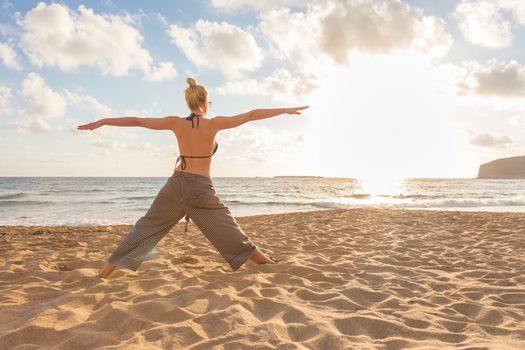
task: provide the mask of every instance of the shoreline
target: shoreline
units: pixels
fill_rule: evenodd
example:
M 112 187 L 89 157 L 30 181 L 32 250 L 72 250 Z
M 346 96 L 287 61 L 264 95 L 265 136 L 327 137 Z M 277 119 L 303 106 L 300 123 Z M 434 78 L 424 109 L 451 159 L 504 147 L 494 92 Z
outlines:
M 525 216 L 525 211 L 495 211 L 473 210 L 462 210 L 440 209 L 433 208 L 429 209 L 417 208 L 399 208 L 377 207 L 359 207 L 355 208 L 331 208 L 300 211 L 265 214 L 258 214 L 242 216 L 233 216 L 237 219 L 254 219 L 268 217 L 309 213 L 315 214 L 325 212 L 365 211 L 388 211 L 411 212 L 417 213 L 420 212 L 451 213 L 468 214 L 489 214 L 487 215 L 497 214 Z M 53 228 L 95 228 L 118 227 L 123 227 L 132 226 L 135 224 L 118 224 L 90 225 L 0 225 L 0 234 L 2 229 L 17 228 L 30 228 L 34 229 Z M 178 225 L 184 220 L 182 219 L 175 225 Z M 138 215 L 137 220 L 142 216 Z

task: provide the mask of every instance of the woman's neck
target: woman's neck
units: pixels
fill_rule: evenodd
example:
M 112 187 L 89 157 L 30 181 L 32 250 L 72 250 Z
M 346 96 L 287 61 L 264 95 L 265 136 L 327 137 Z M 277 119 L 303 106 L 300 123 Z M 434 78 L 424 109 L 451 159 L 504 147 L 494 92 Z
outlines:
M 191 113 L 192 113 L 199 116 L 200 117 L 205 117 L 205 115 L 203 115 L 201 111 L 193 111 L 192 109 Z

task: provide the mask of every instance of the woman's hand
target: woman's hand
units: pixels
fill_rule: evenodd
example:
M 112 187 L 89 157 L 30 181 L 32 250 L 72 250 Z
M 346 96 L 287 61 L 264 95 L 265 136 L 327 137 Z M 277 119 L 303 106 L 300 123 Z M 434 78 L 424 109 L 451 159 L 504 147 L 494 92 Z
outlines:
M 309 106 L 301 106 L 303 107 L 298 107 L 288 108 L 286 111 L 287 114 L 292 114 L 299 115 L 302 113 L 299 111 L 309 108 Z
M 76 128 L 79 130 L 93 130 L 98 128 L 104 125 L 102 121 L 103 120 L 99 120 L 94 122 L 82 125 L 80 125 Z

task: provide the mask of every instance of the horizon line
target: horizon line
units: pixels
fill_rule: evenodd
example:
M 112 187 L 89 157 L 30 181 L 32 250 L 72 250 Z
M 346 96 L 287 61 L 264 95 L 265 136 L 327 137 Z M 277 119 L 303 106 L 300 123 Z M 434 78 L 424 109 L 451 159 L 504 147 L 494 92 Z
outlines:
M 47 176 L 43 175 L 43 176 L 34 175 L 30 176 L 24 175 L 0 175 L 0 178 L 166 178 L 172 176 L 101 176 L 59 176 L 61 175 Z M 356 177 L 334 176 L 306 175 L 275 175 L 273 176 L 212 176 L 212 178 L 311 178 L 316 179 L 320 178 L 329 179 L 333 178 L 344 179 L 357 179 L 368 178 L 366 177 Z M 401 177 L 400 180 L 413 179 L 480 179 L 477 177 Z M 482 179 L 485 180 L 503 180 L 495 178 L 496 179 Z M 515 178 L 510 180 L 516 180 Z

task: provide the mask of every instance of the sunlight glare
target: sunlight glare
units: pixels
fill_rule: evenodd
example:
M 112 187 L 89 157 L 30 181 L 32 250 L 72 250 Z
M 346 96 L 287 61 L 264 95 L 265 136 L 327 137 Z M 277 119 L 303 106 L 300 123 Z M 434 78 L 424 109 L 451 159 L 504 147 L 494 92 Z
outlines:
M 360 188 L 362 193 L 370 194 L 372 196 L 393 196 L 402 193 L 403 187 L 403 179 L 398 177 L 378 176 L 371 176 L 367 177 L 358 179 Z

